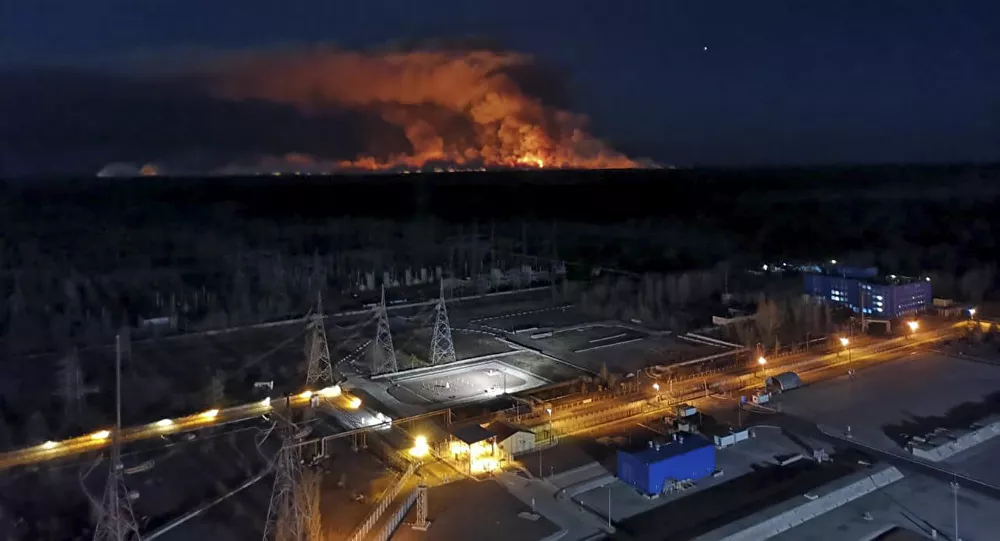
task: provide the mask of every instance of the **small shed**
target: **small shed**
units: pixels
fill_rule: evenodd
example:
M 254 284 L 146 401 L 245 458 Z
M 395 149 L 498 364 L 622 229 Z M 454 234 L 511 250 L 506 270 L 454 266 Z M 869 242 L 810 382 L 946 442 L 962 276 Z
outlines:
M 497 421 L 487 425 L 486 429 L 494 435 L 498 446 L 509 456 L 515 456 L 533 450 L 535 447 L 536 435 L 531 430 L 501 421 Z
M 776 389 L 784 392 L 801 386 L 801 379 L 796 373 L 788 371 L 767 378 L 766 383 L 767 388 L 772 389 Z
M 712 475 L 715 469 L 715 446 L 712 442 L 700 436 L 687 433 L 675 433 L 672 440 L 665 443 L 649 442 L 647 447 L 632 451 L 619 450 L 617 455 L 618 467 L 618 478 L 640 492 L 650 496 L 661 494 L 671 483 L 698 480 Z

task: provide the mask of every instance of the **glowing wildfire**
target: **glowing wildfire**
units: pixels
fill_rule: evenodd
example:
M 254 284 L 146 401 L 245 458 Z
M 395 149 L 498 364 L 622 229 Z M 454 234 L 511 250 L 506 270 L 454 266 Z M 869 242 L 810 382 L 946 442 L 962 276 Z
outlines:
M 229 58 L 207 70 L 204 78 L 215 92 L 230 99 L 251 99 L 290 104 L 310 114 L 343 109 L 372 114 L 402 131 L 408 148 L 379 143 L 368 143 L 369 153 L 352 160 L 328 162 L 335 168 L 372 170 L 401 169 L 554 168 L 630 168 L 638 165 L 585 132 L 586 119 L 580 115 L 547 107 L 541 99 L 527 95 L 518 83 L 516 70 L 533 65 L 530 56 L 489 51 L 436 51 L 394 52 L 380 54 L 321 49 L 304 52 L 284 52 Z M 290 164 L 317 163 L 315 158 L 296 154 Z

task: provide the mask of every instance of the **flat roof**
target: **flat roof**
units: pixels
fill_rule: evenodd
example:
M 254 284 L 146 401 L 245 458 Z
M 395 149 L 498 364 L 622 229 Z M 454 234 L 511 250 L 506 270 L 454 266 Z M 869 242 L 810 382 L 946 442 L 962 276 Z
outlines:
M 533 433 L 532 431 L 526 428 L 517 426 L 503 421 L 495 421 L 486 426 L 486 430 L 498 437 L 498 440 L 502 441 L 517 433 Z
M 494 436 L 494 433 L 477 424 L 454 427 L 450 430 L 450 434 L 469 445 L 490 439 Z
M 890 286 L 916 283 L 927 280 L 915 277 L 896 275 L 854 276 L 827 269 L 823 269 L 818 272 L 806 272 L 803 274 L 812 275 L 816 275 L 848 280 L 852 280 L 873 285 L 885 285 Z
M 652 447 L 637 448 L 631 451 L 619 451 L 634 457 L 644 464 L 649 464 L 656 463 L 675 456 L 682 455 L 695 450 L 706 447 L 714 447 L 714 443 L 701 436 L 693 434 L 679 432 L 677 435 L 677 440 L 670 440 L 659 444 L 658 450 L 655 441 Z

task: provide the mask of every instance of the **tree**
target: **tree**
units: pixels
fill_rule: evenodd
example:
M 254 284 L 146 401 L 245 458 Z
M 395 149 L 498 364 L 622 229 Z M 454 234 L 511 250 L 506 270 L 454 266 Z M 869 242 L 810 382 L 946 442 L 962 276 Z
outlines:
M 781 325 L 782 317 L 782 311 L 776 303 L 761 296 L 758 301 L 758 306 L 755 319 L 758 332 L 765 346 L 769 346 L 777 338 L 777 331 Z
M 224 405 L 225 397 L 225 373 L 219 370 L 211 377 L 207 391 L 207 392 L 210 407 L 219 407 Z
M 984 300 L 985 295 L 993 286 L 995 270 L 992 266 L 985 266 L 970 269 L 964 273 L 959 283 L 959 288 L 964 298 L 971 303 L 980 303 Z
M 47 422 L 41 412 L 35 411 L 28 419 L 26 423 L 24 432 L 25 440 L 28 445 L 37 445 L 49 439 L 51 433 Z

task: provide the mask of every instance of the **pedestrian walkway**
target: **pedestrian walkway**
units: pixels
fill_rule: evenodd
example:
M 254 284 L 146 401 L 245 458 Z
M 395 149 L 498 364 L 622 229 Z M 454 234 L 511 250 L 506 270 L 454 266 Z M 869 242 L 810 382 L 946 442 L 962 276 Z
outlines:
M 564 532 L 559 538 L 565 541 L 579 541 L 604 533 L 614 533 L 614 528 L 601 518 L 594 515 L 575 502 L 555 498 L 558 487 L 547 482 L 536 479 L 527 479 L 514 473 L 505 472 L 496 476 L 496 480 L 513 495 L 538 513 L 554 523 Z

